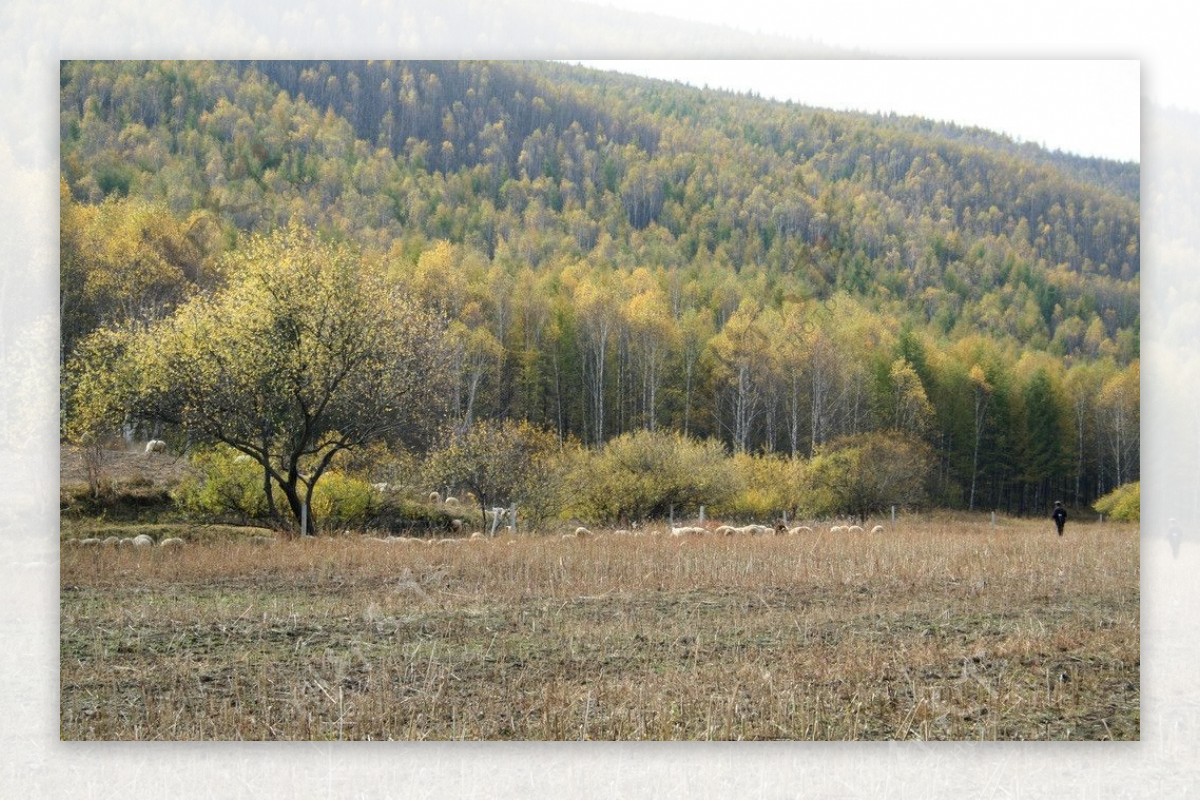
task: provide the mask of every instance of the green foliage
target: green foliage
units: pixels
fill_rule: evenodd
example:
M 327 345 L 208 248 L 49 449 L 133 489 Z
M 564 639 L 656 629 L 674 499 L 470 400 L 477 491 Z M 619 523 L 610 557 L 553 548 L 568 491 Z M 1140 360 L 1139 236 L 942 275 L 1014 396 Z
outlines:
M 296 521 L 318 482 L 338 454 L 379 441 L 420 442 L 434 426 L 445 401 L 446 362 L 441 321 L 377 274 L 367 271 L 352 248 L 323 241 L 305 229 L 294 226 L 268 236 L 252 238 L 229 259 L 227 284 L 214 292 L 192 298 L 175 313 L 131 337 L 119 370 L 135 376 L 132 396 L 117 399 L 135 416 L 181 426 L 196 442 L 227 444 L 270 467 L 270 481 L 282 494 Z M 279 519 L 273 495 L 267 495 L 267 512 Z M 88 373 L 105 368 L 102 364 L 89 367 Z
M 326 473 L 322 480 L 314 489 L 312 495 L 312 513 L 328 525 L 351 526 L 360 525 L 366 521 L 377 511 L 378 501 L 370 484 L 364 480 L 336 471 L 331 471 Z
M 1125 484 L 1120 486 L 1103 496 L 1093 503 L 1094 509 L 1114 521 L 1128 522 L 1140 520 L 1140 481 Z
M 885 511 L 892 505 L 906 509 L 921 508 L 927 501 L 927 488 L 933 464 L 931 450 L 921 441 L 896 431 L 881 431 L 843 438 L 830 443 L 812 459 L 809 471 L 811 481 L 808 508 L 811 516 L 848 515 L 864 519 L 871 514 Z
M 930 445 L 938 467 L 931 491 L 937 503 L 1027 511 L 1050 494 L 1086 506 L 1095 488 L 1137 478 L 1138 167 L 1052 154 L 990 134 L 916 120 L 822 111 L 553 64 L 476 62 L 338 62 L 68 61 L 60 69 L 63 365 L 92 330 L 133 321 L 167 342 L 213 343 L 175 348 L 173 364 L 239 364 L 212 386 L 214 402 L 169 404 L 173 416 L 208 408 L 239 426 L 242 445 L 280 452 L 284 397 L 315 408 L 310 390 L 326 385 L 333 351 L 305 320 L 326 308 L 364 343 L 380 328 L 378 303 L 402 285 L 418 306 L 436 309 L 450 328 L 450 364 L 436 363 L 414 380 L 396 379 L 378 359 L 379 386 L 431 388 L 446 409 L 425 396 L 373 404 L 372 419 L 402 423 L 378 434 L 389 445 L 426 449 L 444 410 L 464 427 L 480 420 L 523 420 L 593 446 L 643 428 L 718 439 L 733 452 L 806 457 L 838 438 L 896 427 Z M 751 477 L 736 508 L 745 516 L 788 503 Z M 336 415 L 309 433 L 359 437 L 362 417 L 335 402 Z M 1065 391 L 1066 365 L 1097 373 L 1098 387 Z M 319 468 L 324 454 L 365 440 L 316 439 L 322 452 L 302 459 Z M 246 423 L 265 422 L 280 439 L 252 444 Z M 77 408 L 64 370 L 64 420 Z M 262 236 L 296 220 L 308 233 Z
M 609 441 L 601 450 L 589 454 L 576 467 L 572 480 L 572 512 L 582 519 L 599 522 L 636 521 L 666 518 L 672 510 L 680 517 L 697 514 L 701 505 L 719 506 L 729 501 L 735 491 L 735 472 L 722 445 L 714 440 L 699 441 L 674 433 L 639 431 L 622 435 Z
M 535 524 L 558 514 L 562 507 L 563 458 L 557 438 L 551 433 L 525 422 L 501 421 L 478 421 L 465 432 L 450 434 L 447 444 L 430 454 L 426 469 L 428 480 L 435 486 L 446 486 L 471 492 L 478 501 L 480 514 L 489 508 L 517 503 L 520 517 Z
M 189 460 L 196 472 L 185 477 L 172 492 L 172 496 L 178 506 L 185 514 L 202 519 L 212 518 L 223 519 L 231 518 L 243 522 L 265 518 L 267 511 L 267 501 L 263 486 L 263 469 L 261 465 L 230 447 L 220 445 L 215 447 L 195 450 Z
M 731 456 L 729 467 L 735 479 L 736 492 L 725 502 L 712 505 L 710 509 L 713 517 L 747 521 L 773 521 L 785 514 L 793 520 L 801 510 L 806 497 L 806 464 L 803 460 L 767 455 L 753 455 L 742 453 Z

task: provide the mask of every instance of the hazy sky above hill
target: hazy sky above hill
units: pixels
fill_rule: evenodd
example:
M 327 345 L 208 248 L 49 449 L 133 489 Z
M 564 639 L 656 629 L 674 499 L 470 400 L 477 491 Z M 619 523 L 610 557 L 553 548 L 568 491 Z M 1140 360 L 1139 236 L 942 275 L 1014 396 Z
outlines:
M 865 0 L 760 0 L 732 3 L 722 0 L 595 0 L 591 5 L 648 13 L 838 48 L 855 57 L 909 59 L 885 63 L 793 62 L 786 70 L 777 63 L 730 62 L 627 62 L 623 71 L 742 91 L 752 88 L 764 95 L 825 107 L 912 114 L 984 127 L 1053 148 L 1122 160 L 1138 160 L 1141 98 L 1159 105 L 1200 111 L 1200 100 L 1189 78 L 1194 75 L 1195 49 L 1188 40 L 1194 12 L 1184 2 L 1149 0 L 1135 5 L 1122 0 L 1077 1 L 1016 0 L 970 12 L 960 4 L 942 0 L 888 3 Z M 1143 69 L 1138 59 L 1152 53 L 1151 65 Z
M 1140 135 L 1140 63 L 1136 60 L 799 60 L 785 61 L 659 60 L 579 62 L 594 67 L 683 82 L 691 85 L 755 92 L 765 97 L 834 109 L 914 115 L 999 131 L 1018 139 L 1087 156 L 1097 156 L 1125 161 L 1139 161 Z

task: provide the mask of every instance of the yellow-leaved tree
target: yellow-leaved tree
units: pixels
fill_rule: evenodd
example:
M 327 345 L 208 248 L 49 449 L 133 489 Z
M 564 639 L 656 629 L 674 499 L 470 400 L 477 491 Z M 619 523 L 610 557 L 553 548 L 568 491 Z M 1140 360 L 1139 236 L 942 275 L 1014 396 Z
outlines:
M 365 268 L 359 254 L 345 245 L 324 241 L 305 228 L 296 225 L 253 238 L 229 257 L 226 286 L 188 300 L 171 316 L 122 338 L 120 353 L 108 351 L 123 364 L 116 373 L 130 378 L 121 384 L 119 404 L 127 414 L 178 426 L 192 444 L 223 442 L 261 464 L 269 514 L 283 525 L 285 521 L 274 492 L 282 493 L 293 522 L 308 518 L 303 534 L 317 530 L 311 514 L 313 490 L 338 453 L 379 441 L 420 444 L 433 434 L 445 414 L 449 372 L 444 322 L 380 275 Z M 111 382 L 79 380 L 77 384 L 105 392 Z M 114 369 L 96 361 L 79 369 Z M 81 397 L 76 405 L 82 409 L 98 405 Z

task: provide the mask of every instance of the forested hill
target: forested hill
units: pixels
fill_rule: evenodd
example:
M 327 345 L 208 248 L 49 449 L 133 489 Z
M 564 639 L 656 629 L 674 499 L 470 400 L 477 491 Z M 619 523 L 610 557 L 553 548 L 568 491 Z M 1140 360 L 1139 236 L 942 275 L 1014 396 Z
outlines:
M 997 398 L 987 413 L 1012 416 L 985 445 L 993 501 L 1009 503 L 1013 482 L 1044 482 L 1060 468 L 1080 499 L 1136 476 L 1136 443 L 1107 441 L 1098 404 L 1105 383 L 1136 371 L 1138 348 L 1138 166 L 1049 152 L 984 131 L 904 117 L 841 113 L 553 63 L 491 62 L 63 62 L 61 73 L 61 147 L 64 188 L 63 353 L 96 325 L 166 313 L 177 298 L 212 279 L 215 258 L 247 233 L 296 221 L 351 242 L 420 290 L 466 329 L 460 404 L 463 415 L 528 419 L 596 444 L 625 430 L 658 426 L 722 438 L 735 449 L 806 454 L 837 436 L 899 425 L 908 419 L 891 368 L 912 366 L 930 407 L 920 428 L 944 460 L 946 493 L 968 457 L 953 378 L 980 364 Z M 1027 391 L 1035 373 L 1051 379 L 1053 465 L 1028 466 Z M 99 246 L 90 225 L 137 240 Z M 144 265 L 113 282 L 118 262 Z M 141 283 L 135 303 L 113 290 Z M 140 262 L 127 254 L 140 246 L 155 253 Z M 749 333 L 771 347 L 749 348 Z

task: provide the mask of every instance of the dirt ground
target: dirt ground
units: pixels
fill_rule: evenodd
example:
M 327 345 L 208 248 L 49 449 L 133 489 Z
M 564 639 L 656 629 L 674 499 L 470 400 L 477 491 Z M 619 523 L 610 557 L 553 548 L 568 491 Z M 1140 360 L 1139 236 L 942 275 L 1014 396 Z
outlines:
M 601 536 L 582 541 L 553 534 L 483 541 L 380 541 L 358 536 L 256 545 L 225 540 L 165 549 L 63 547 L 61 583 L 61 734 L 64 739 L 748 740 L 1137 740 L 1141 726 L 1137 528 L 1080 524 L 1063 541 L 1026 520 L 1000 526 L 917 523 L 884 536 L 727 537 Z

